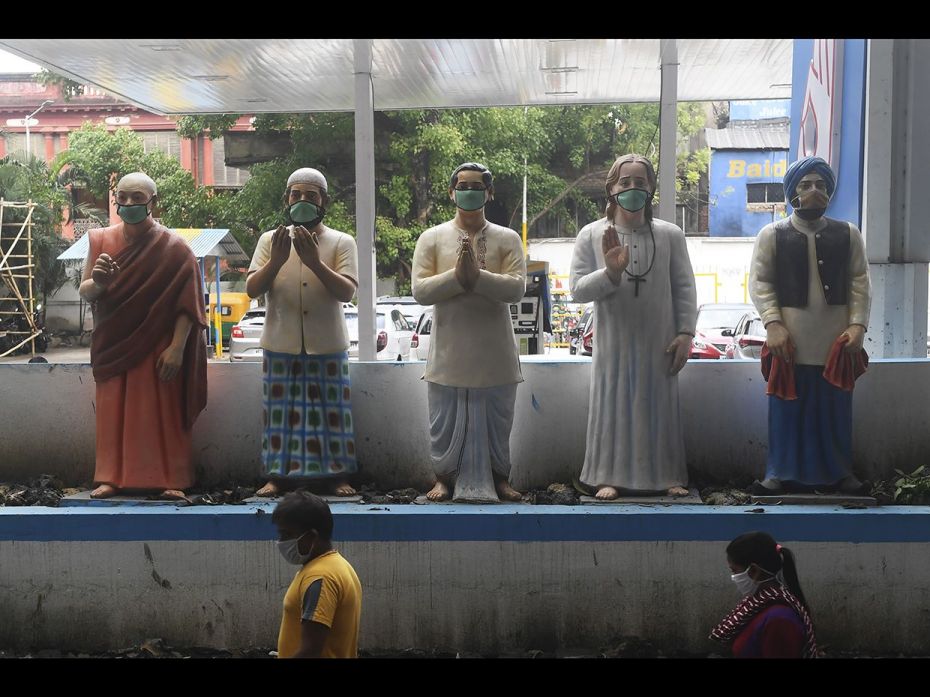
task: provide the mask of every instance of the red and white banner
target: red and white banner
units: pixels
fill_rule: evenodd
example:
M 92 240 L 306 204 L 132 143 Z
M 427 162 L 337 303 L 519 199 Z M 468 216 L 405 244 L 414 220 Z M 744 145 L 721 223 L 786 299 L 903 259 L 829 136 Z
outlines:
M 802 110 L 798 154 L 799 159 L 809 156 L 818 156 L 828 162 L 835 172 L 839 170 L 843 70 L 843 39 L 815 39 Z

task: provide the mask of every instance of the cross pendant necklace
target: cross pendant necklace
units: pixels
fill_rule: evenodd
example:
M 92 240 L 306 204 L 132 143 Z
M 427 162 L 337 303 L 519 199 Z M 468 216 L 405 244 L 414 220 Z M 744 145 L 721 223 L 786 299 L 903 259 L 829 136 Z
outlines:
M 629 283 L 630 282 L 635 283 L 634 297 L 638 297 L 639 293 L 639 288 L 640 284 L 647 282 L 643 275 L 634 275 L 630 274 L 631 277 L 627 279 Z
M 654 232 L 651 221 L 647 221 L 649 227 L 652 244 L 652 257 L 646 271 L 640 274 L 636 273 L 631 273 L 628 268 L 624 268 L 624 272 L 628 277 L 628 282 L 634 283 L 634 299 L 639 297 L 640 284 L 647 282 L 646 276 L 649 274 L 653 267 L 657 254 Z M 648 258 L 648 246 L 646 246 L 646 253 Z

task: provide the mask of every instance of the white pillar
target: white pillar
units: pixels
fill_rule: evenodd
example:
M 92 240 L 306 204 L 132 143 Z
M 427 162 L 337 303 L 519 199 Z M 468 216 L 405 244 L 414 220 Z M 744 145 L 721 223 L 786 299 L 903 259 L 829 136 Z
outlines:
M 660 127 L 659 178 L 658 188 L 660 195 L 659 208 L 656 217 L 674 224 L 676 220 L 676 185 L 677 119 L 677 88 L 678 54 L 676 39 L 661 39 L 660 44 L 661 62 Z
M 357 293 L 359 313 L 359 360 L 372 361 L 376 359 L 376 328 L 375 305 L 376 271 L 374 241 L 375 233 L 374 134 L 373 109 L 373 89 L 371 77 L 372 57 L 372 39 L 354 39 L 355 126 L 356 217 L 357 242 L 359 257 L 359 284 Z
M 930 135 L 925 126 L 926 113 L 930 113 L 930 88 L 925 77 L 930 71 L 930 48 L 925 41 L 902 39 L 872 39 L 868 45 L 864 172 L 863 177 L 863 228 L 873 288 L 872 310 L 866 344 L 871 356 L 889 358 L 926 358 L 928 315 L 928 264 L 930 252 L 930 176 L 924 166 L 930 149 Z

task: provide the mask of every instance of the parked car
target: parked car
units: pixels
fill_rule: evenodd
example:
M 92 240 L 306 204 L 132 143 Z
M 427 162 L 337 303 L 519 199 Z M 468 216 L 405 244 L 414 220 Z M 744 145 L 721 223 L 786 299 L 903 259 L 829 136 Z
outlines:
M 377 360 L 410 360 L 410 346 L 413 332 L 399 306 L 394 308 L 377 307 Z M 263 352 L 259 344 L 264 324 L 266 309 L 262 306 L 248 310 L 231 332 L 229 361 L 234 362 L 261 361 Z M 350 303 L 343 303 L 343 309 L 350 341 L 349 358 L 358 358 L 358 311 L 356 306 Z
M 700 306 L 698 310 L 695 335 L 692 341 L 690 359 L 721 359 L 730 344 L 733 330 L 737 323 L 746 313 L 754 311 L 754 306 L 747 303 L 731 304 L 707 303 Z
M 696 334 L 693 340 L 690 358 L 719 359 L 723 357 L 726 347 L 730 344 L 734 326 L 748 310 L 755 312 L 752 304 L 705 304 L 699 307 Z M 592 355 L 594 338 L 594 314 L 586 312 L 587 318 L 580 333 L 578 352 L 582 355 Z M 729 327 L 725 325 L 732 321 Z
M 378 305 L 376 309 L 376 360 L 412 360 L 411 346 L 414 331 L 404 314 L 401 305 L 391 307 Z M 346 322 L 350 341 L 349 358 L 358 358 L 359 353 L 358 346 L 359 335 L 357 307 L 346 311 Z
M 411 343 L 411 359 L 426 360 L 428 356 L 432 323 L 433 312 L 430 307 L 422 313 L 416 326 Z
M 232 327 L 230 332 L 229 353 L 229 362 L 250 362 L 262 360 L 263 351 L 259 344 L 265 320 L 266 307 L 256 307 L 246 311 L 237 324 Z
M 411 296 L 380 296 L 376 302 L 376 306 L 381 306 L 390 307 L 399 306 L 406 319 L 411 327 L 415 327 L 418 323 L 420 318 L 427 307 L 421 305 Z
M 581 355 L 591 356 L 593 353 L 594 329 L 594 315 L 592 311 L 589 315 L 582 329 L 581 336 L 581 342 L 580 351 Z
M 732 343 L 726 348 L 725 358 L 732 359 L 760 359 L 762 349 L 767 337 L 763 322 L 757 312 L 753 311 L 744 315 L 739 321 L 733 331 Z
M 582 352 L 583 335 L 585 327 L 588 321 L 593 315 L 594 307 L 593 303 L 589 303 L 584 309 L 575 326 L 569 333 L 569 347 L 570 355 L 575 355 Z M 591 355 L 589 353 L 583 355 Z

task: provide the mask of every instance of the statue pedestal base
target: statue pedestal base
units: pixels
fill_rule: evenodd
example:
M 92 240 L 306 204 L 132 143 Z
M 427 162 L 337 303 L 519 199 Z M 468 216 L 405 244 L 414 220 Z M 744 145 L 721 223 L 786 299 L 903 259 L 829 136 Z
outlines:
M 146 497 L 152 496 L 156 491 L 121 490 L 120 494 L 105 499 L 95 499 L 90 496 L 92 490 L 86 490 L 78 493 L 63 497 L 59 502 L 59 507 L 80 507 L 127 506 L 186 506 L 190 505 L 187 501 L 166 499 L 147 499 Z
M 636 505 L 659 505 L 682 504 L 699 505 L 703 503 L 696 488 L 688 488 L 688 496 L 674 497 L 659 492 L 643 495 L 632 495 L 621 491 L 617 499 L 609 500 L 600 500 L 593 496 L 580 496 L 581 505 L 608 505 L 613 504 Z
M 875 498 L 867 496 L 845 495 L 838 493 L 823 494 L 807 493 L 786 493 L 778 495 L 753 495 L 750 501 L 754 504 L 812 505 L 826 505 L 839 506 L 847 504 L 853 507 L 875 507 L 879 505 Z

